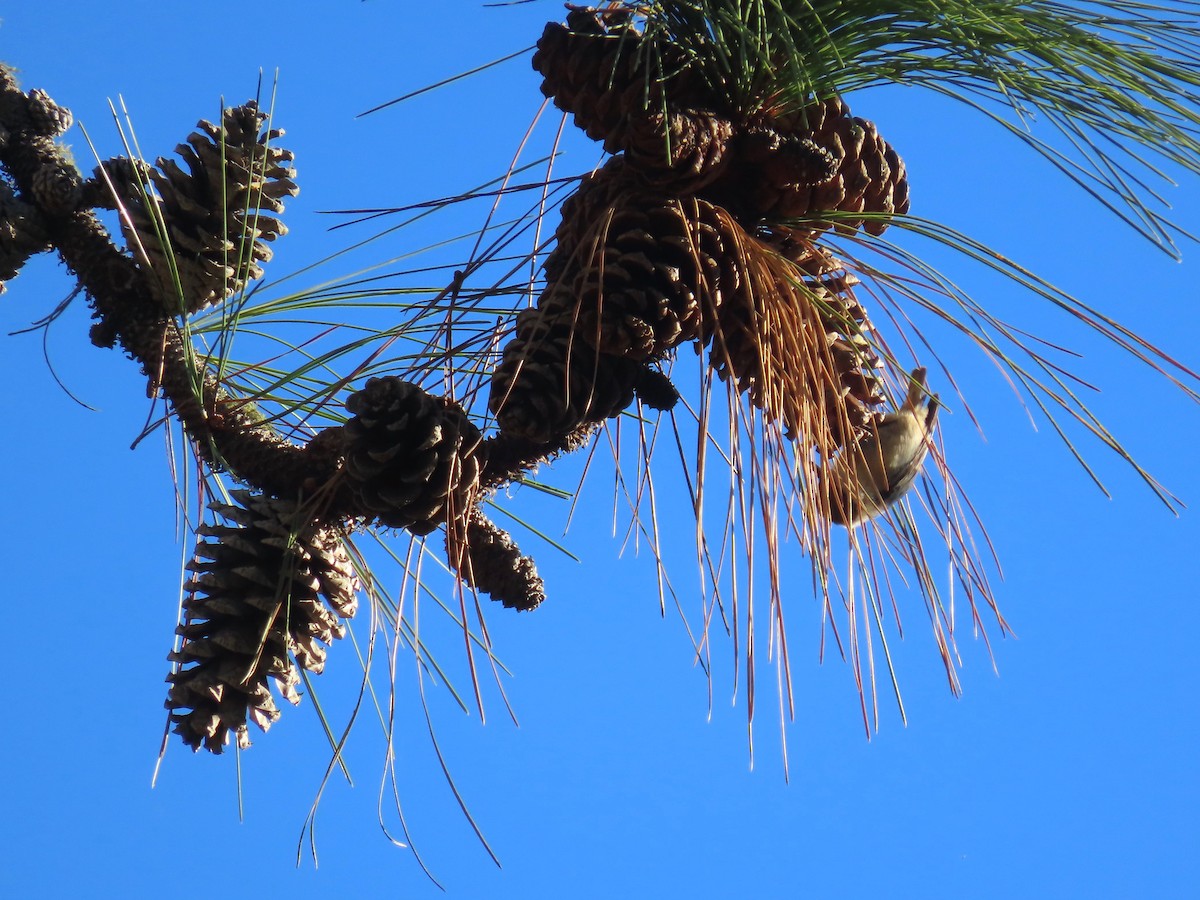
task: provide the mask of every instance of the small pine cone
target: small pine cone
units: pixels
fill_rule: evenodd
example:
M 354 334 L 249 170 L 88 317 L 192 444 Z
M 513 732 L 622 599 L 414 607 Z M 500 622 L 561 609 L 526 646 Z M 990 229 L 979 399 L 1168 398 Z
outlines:
M 730 166 L 730 177 L 713 187 L 712 197 L 738 211 L 744 219 L 805 217 L 824 211 L 902 214 L 909 210 L 908 180 L 902 159 L 881 137 L 872 122 L 851 115 L 848 105 L 836 98 L 813 104 L 797 112 L 779 117 L 763 117 L 751 124 L 739 139 L 737 163 Z M 886 220 L 839 219 L 834 227 L 849 234 L 860 227 L 876 236 L 886 228 Z
M 640 369 L 638 361 L 598 352 L 579 336 L 570 317 L 532 308 L 517 315 L 516 333 L 504 349 L 502 359 L 493 373 L 489 405 L 503 434 L 522 437 L 538 444 L 551 443 L 589 423 L 599 422 L 618 414 L 632 403 Z
M 473 504 L 486 452 L 481 433 L 454 400 L 434 397 L 416 385 L 393 376 L 370 378 L 364 388 L 347 399 L 346 408 L 352 415 L 344 427 L 345 471 L 363 513 L 388 527 L 404 528 L 417 535 L 426 535 L 452 518 L 462 517 Z
M 635 387 L 636 396 L 641 403 L 652 409 L 660 411 L 668 411 L 674 408 L 680 398 L 679 392 L 667 375 L 660 371 L 649 367 L 644 367 L 641 371 L 639 380 Z
M 327 645 L 346 634 L 342 622 L 356 612 L 358 582 L 337 530 L 305 521 L 295 503 L 235 490 L 236 506 L 217 503 L 210 505 L 228 524 L 201 525 L 184 606 L 184 623 L 177 629 L 184 643 L 168 657 L 180 667 L 167 677 L 171 685 L 166 703 L 177 733 L 193 748 L 221 754 L 232 732 L 240 749 L 249 746 L 249 721 L 266 731 L 280 716 L 266 679 L 273 678 L 281 697 L 298 704 L 299 667 L 318 674 L 324 669 Z
M 36 133 L 50 137 L 56 137 L 68 131 L 73 123 L 73 116 L 69 109 L 58 105 L 47 93 L 39 89 L 33 89 L 28 94 L 27 110 L 31 129 Z
M 37 170 L 33 177 L 31 187 L 33 197 L 41 207 L 51 213 L 61 215 L 72 212 L 79 208 L 82 200 L 82 180 L 75 168 L 53 163 L 48 163 Z
M 261 131 L 267 116 L 252 102 L 224 110 L 221 126 L 203 120 L 176 150 L 187 168 L 162 157 L 148 174 L 157 197 L 133 180 L 140 174 L 130 165 L 126 183 L 116 186 L 129 214 L 121 219 L 128 246 L 136 251 L 166 309 L 173 314 L 191 314 L 242 291 L 248 281 L 262 276 L 261 264 L 272 258 L 268 243 L 287 230 L 275 215 L 283 211 L 283 198 L 297 194 L 291 153 L 274 145 L 282 130 Z M 108 169 L 114 180 L 119 169 Z
M 467 515 L 465 528 L 448 529 L 446 539 L 448 557 L 452 566 L 462 577 L 466 583 L 488 594 L 505 607 L 525 611 L 534 609 L 545 600 L 545 589 L 532 558 L 523 555 L 509 534 L 492 522 L 476 507 Z

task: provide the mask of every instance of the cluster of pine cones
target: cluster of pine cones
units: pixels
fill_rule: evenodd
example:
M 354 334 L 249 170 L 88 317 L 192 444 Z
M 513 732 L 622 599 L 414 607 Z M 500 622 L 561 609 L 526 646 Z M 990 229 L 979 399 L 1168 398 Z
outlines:
M 647 54 L 628 13 L 575 9 L 564 24 L 548 25 L 534 57 L 544 93 L 614 155 L 564 202 L 554 250 L 545 261 L 546 284 L 536 306 L 521 313 L 492 377 L 489 403 L 501 436 L 535 448 L 567 448 L 576 436 L 638 401 L 654 409 L 670 409 L 680 396 L 660 366 L 685 342 L 707 351 L 712 369 L 808 451 L 827 457 L 868 430 L 884 400 L 866 312 L 851 292 L 857 280 L 817 239 L 825 228 L 879 234 L 889 215 L 909 207 L 904 165 L 869 122 L 855 118 L 838 98 L 818 99 L 796 112 L 734 114 L 667 45 Z M 267 728 L 280 715 L 267 684 L 294 703 L 301 670 L 320 672 L 328 643 L 343 635 L 358 587 L 340 528 L 317 522 L 296 503 L 243 492 L 213 507 L 221 522 L 201 529 L 168 702 L 176 729 L 190 746 L 218 752 L 231 740 L 248 745 L 248 722 Z M 347 401 L 347 423 L 327 436 L 356 520 L 424 535 L 444 527 L 450 564 L 469 582 L 509 606 L 532 609 L 545 595 L 532 563 L 479 509 L 490 444 L 458 404 L 396 377 L 373 378 Z M 103 173 L 127 206 L 126 236 L 168 314 L 189 315 L 242 289 L 270 255 L 264 243 L 285 231 L 274 214 L 295 190 L 289 160 L 254 105 L 228 110 L 220 126 L 205 123 L 179 150 L 188 170 L 160 159 L 156 169 L 116 160 Z
M 584 425 L 617 415 L 637 398 L 654 408 L 669 406 L 674 395 L 658 367 L 683 342 L 708 349 L 710 365 L 791 436 L 825 456 L 867 430 L 885 401 L 866 312 L 851 293 L 857 279 L 816 240 L 825 228 L 880 234 L 889 215 L 908 210 L 908 186 L 903 163 L 870 122 L 854 117 L 839 98 L 818 99 L 798 111 L 735 113 L 667 43 L 648 53 L 628 11 L 573 9 L 564 24 L 547 25 L 532 63 L 543 77 L 542 91 L 614 156 L 563 203 L 554 249 L 545 262 L 546 284 L 535 307 L 522 312 L 492 379 L 490 403 L 501 433 L 549 443 Z
M 177 732 L 191 748 L 220 753 L 231 741 L 249 746 L 249 723 L 266 730 L 280 715 L 269 686 L 290 703 L 298 702 L 301 672 L 321 673 L 329 643 L 345 634 L 344 621 L 354 614 L 359 586 L 345 542 L 347 526 L 377 525 L 423 536 L 445 526 L 450 562 L 466 581 L 511 608 L 531 609 L 545 597 L 534 565 L 479 509 L 481 476 L 488 457 L 483 435 L 454 400 L 433 396 L 415 383 L 388 376 L 371 379 L 347 400 L 347 421 L 317 438 L 333 457 L 344 505 L 338 515 L 318 517 L 312 505 L 247 491 L 233 492 L 230 502 L 211 503 L 216 522 L 201 526 L 184 611 L 166 705 Z M 104 162 L 84 188 L 90 205 L 119 208 L 128 251 L 161 317 L 187 317 L 239 294 L 272 256 L 267 243 L 287 231 L 278 217 L 286 197 L 296 194 L 291 153 L 277 144 L 283 132 L 265 129 L 266 115 L 252 102 L 225 110 L 219 125 L 204 120 L 177 150 L 185 165 L 160 157 L 154 166 L 122 157 Z

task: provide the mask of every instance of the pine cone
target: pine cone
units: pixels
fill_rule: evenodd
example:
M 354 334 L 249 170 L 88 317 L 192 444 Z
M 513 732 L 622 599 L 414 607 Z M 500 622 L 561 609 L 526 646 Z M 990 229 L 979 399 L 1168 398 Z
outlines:
M 576 196 L 563 203 L 562 220 L 556 232 L 558 244 L 545 263 L 548 286 L 539 299 L 538 308 L 551 319 L 568 318 L 579 337 L 605 354 L 657 360 L 682 342 L 707 339 L 713 312 L 725 292 L 736 291 L 742 276 L 726 263 L 735 255 L 742 230 L 728 215 L 706 201 L 688 197 L 679 198 L 636 188 L 628 179 L 628 168 L 619 156 L 584 181 Z
M 74 166 L 64 166 L 57 163 L 48 163 L 35 171 L 31 184 L 31 194 L 41 207 L 52 214 L 63 215 L 73 212 L 80 207 L 83 196 L 83 181 Z
M 493 373 L 489 403 L 502 433 L 519 436 L 539 444 L 551 443 L 588 423 L 598 422 L 618 414 L 632 403 L 641 368 L 637 361 L 598 352 L 577 336 L 570 318 L 532 309 L 518 314 L 516 333 L 506 346 L 500 363 Z
M 67 131 L 73 123 L 73 117 L 69 109 L 60 106 L 42 89 L 34 89 L 22 94 L 10 68 L 5 67 L 0 74 L 0 82 L 4 83 L 3 95 L 0 99 L 0 116 L 8 127 L 0 127 L 0 147 L 6 146 L 9 139 L 9 128 L 14 132 L 23 132 L 28 137 L 56 138 Z
M 419 386 L 391 376 L 369 379 L 364 389 L 352 395 L 345 404 L 352 417 L 344 426 L 346 463 L 345 470 L 354 493 L 364 511 L 387 527 L 404 528 L 417 535 L 427 535 L 450 518 L 462 516 L 472 506 L 486 452 L 480 431 L 453 400 L 431 396 Z
M 57 137 L 69 130 L 73 123 L 73 116 L 70 110 L 57 104 L 44 90 L 34 89 L 27 94 L 27 109 L 31 128 L 34 132 L 49 137 Z
M 523 555 L 509 534 L 494 524 L 476 506 L 467 516 L 464 528 L 448 529 L 446 538 L 447 554 L 451 564 L 470 585 L 489 594 L 493 600 L 500 601 L 504 607 L 525 611 L 534 609 L 546 599 L 544 584 L 538 573 L 533 559 Z
M 566 24 L 547 23 L 532 60 L 533 68 L 544 76 L 540 91 L 565 112 L 573 113 L 576 125 L 593 139 L 603 141 L 606 149 L 616 153 L 618 146 L 609 144 L 620 132 L 625 113 L 619 99 L 636 88 L 643 90 L 648 81 L 639 50 L 642 35 L 630 25 L 627 10 L 604 16 L 598 11 L 572 10 L 568 15 Z
M 734 159 L 731 149 L 736 127 L 728 118 L 706 109 L 689 109 L 669 111 L 644 111 L 630 115 L 621 146 L 630 164 L 649 186 L 679 194 L 695 194 L 720 177 Z
M 568 270 L 577 271 L 586 266 L 595 253 L 596 245 L 607 228 L 607 223 L 616 207 L 624 202 L 629 195 L 644 193 L 644 187 L 621 155 L 609 159 L 603 167 L 584 176 L 577 187 L 562 203 L 559 211 L 560 221 L 555 232 L 555 245 L 542 265 L 547 283 L 563 281 Z
M 91 177 L 83 185 L 83 201 L 87 207 L 117 210 L 131 203 L 141 204 L 141 199 L 151 182 L 152 165 L 142 160 L 119 156 L 104 160 L 94 169 Z M 129 209 L 131 216 L 136 210 Z
M 902 159 L 881 137 L 872 122 L 851 115 L 849 107 L 837 97 L 779 117 L 764 113 L 751 122 L 737 137 L 737 159 L 726 169 L 727 174 L 705 191 L 707 197 L 735 212 L 744 222 L 806 217 L 824 211 L 902 214 L 909 210 L 908 180 Z M 839 219 L 833 227 L 850 234 L 858 228 L 877 236 L 886 228 L 886 220 Z
M 232 731 L 240 748 L 249 746 L 248 720 L 265 731 L 281 716 L 266 681 L 273 678 L 280 695 L 297 704 L 298 666 L 315 673 L 323 671 L 327 646 L 346 632 L 339 619 L 348 619 L 356 612 L 358 582 L 337 530 L 299 518 L 298 504 L 238 490 L 232 495 L 238 505 L 214 503 L 209 506 L 229 524 L 201 525 L 195 558 L 187 567 L 195 574 L 185 586 L 184 623 L 176 630 L 184 638 L 182 646 L 168 657 L 180 667 L 168 676 L 171 686 L 166 704 L 177 732 L 193 748 L 222 753 Z
M 717 320 L 717 310 L 726 296 L 738 293 L 747 280 L 738 265 L 744 232 L 726 213 L 706 201 L 687 197 L 679 199 L 636 188 L 628 179 L 628 167 L 619 157 L 583 182 L 576 197 L 564 202 L 557 246 L 545 266 L 550 280 L 535 309 L 522 312 L 517 319 L 516 329 L 493 376 L 490 405 L 503 432 L 547 442 L 585 423 L 612 417 L 627 407 L 647 383 L 647 367 L 689 340 L 707 344 Z M 668 405 L 675 399 L 649 389 L 656 403 Z
M 721 301 L 723 221 L 717 210 L 705 201 L 644 196 L 630 199 L 615 210 L 591 258 L 580 269 L 567 290 L 549 291 L 543 305 L 563 307 L 561 314 L 576 319 L 578 335 L 601 352 L 641 360 L 658 360 L 680 343 L 703 338 L 713 309 Z
M 646 367 L 641 370 L 641 376 L 635 387 L 636 396 L 641 403 L 652 409 L 660 411 L 668 411 L 674 408 L 680 398 L 680 393 L 668 376 L 659 370 Z
M 548 23 L 533 58 L 533 67 L 543 75 L 542 92 L 561 109 L 574 115 L 574 123 L 611 153 L 625 152 L 632 167 L 653 187 L 691 194 L 719 176 L 730 160 L 729 149 L 735 128 L 727 113 L 712 105 L 717 99 L 694 73 L 679 50 L 668 42 L 645 47 L 643 36 L 629 24 L 629 10 L 575 10 L 568 14 L 566 25 Z
M 746 189 L 752 194 L 746 205 L 753 210 L 751 217 L 758 217 L 759 197 L 764 195 L 777 204 L 783 202 L 776 195 L 784 195 L 790 200 L 793 194 L 803 193 L 805 189 L 828 183 L 838 174 L 841 159 L 829 150 L 817 144 L 812 137 L 804 134 L 783 132 L 773 122 L 766 120 L 748 126 L 738 134 L 738 167 L 753 174 L 755 182 Z
M 283 198 L 297 194 L 291 153 L 274 145 L 282 130 L 260 131 L 267 116 L 252 102 L 224 110 L 221 127 L 204 120 L 176 151 L 186 164 L 186 171 L 171 159 L 159 158 L 147 175 L 158 196 L 153 195 L 133 164 L 109 168 L 110 175 L 126 170 L 131 179 L 116 185 L 129 216 L 121 219 L 127 242 L 136 253 L 168 312 L 189 315 L 241 291 L 248 281 L 262 276 L 261 264 L 272 258 L 268 243 L 287 231 L 275 214 L 283 212 Z
M 866 311 L 852 294 L 857 279 L 827 251 L 785 229 L 744 238 L 746 289 L 721 303 L 709 361 L 722 380 L 731 380 L 769 420 L 782 422 L 789 437 L 800 437 L 826 455 L 865 431 L 885 397 L 877 370 L 880 364 L 869 336 L 872 328 Z

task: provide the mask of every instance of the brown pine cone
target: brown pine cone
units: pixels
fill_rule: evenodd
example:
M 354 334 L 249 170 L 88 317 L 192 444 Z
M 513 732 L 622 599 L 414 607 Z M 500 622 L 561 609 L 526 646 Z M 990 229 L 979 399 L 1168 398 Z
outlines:
M 297 665 L 316 674 L 324 670 L 326 646 L 346 632 L 340 620 L 354 616 L 358 581 L 337 530 L 305 521 L 296 504 L 236 490 L 232 495 L 237 505 L 215 503 L 210 506 L 227 524 L 201 525 L 195 557 L 188 567 L 194 574 L 185 587 L 184 622 L 178 629 L 184 643 L 168 657 L 180 667 L 167 677 L 171 685 L 167 702 L 176 731 L 193 748 L 221 753 L 233 733 L 240 748 L 249 746 L 248 721 L 265 731 L 280 715 L 267 684 L 270 677 L 282 696 L 293 703 L 299 703 Z
M 632 403 L 635 387 L 641 375 L 638 361 L 598 352 L 578 336 L 570 318 L 546 313 L 539 309 L 530 309 L 518 315 L 516 333 L 504 349 L 501 361 L 493 373 L 489 403 L 502 433 L 519 436 L 539 444 L 550 443 L 589 423 L 602 421 L 618 414 Z
M 262 265 L 273 255 L 267 244 L 287 230 L 276 214 L 283 212 L 283 198 L 298 194 L 291 153 L 275 145 L 283 131 L 260 131 L 267 117 L 252 100 L 243 106 L 225 109 L 220 127 L 202 119 L 194 133 L 175 149 L 186 165 L 186 170 L 172 160 L 159 157 L 156 168 L 148 169 L 149 185 L 134 164 L 112 164 L 107 167 L 128 215 L 121 218 L 127 242 L 169 313 L 188 315 L 239 293 L 248 281 L 262 276 Z M 128 177 L 123 183 L 115 179 L 122 173 Z
M 451 564 L 470 585 L 488 594 L 506 608 L 528 611 L 540 605 L 546 598 L 544 584 L 531 557 L 524 556 L 508 533 L 492 522 L 476 507 L 467 516 L 465 528 L 447 529 L 447 553 Z
M 473 494 L 478 488 L 485 450 L 481 433 L 454 400 L 434 397 L 416 385 L 393 376 L 369 379 L 364 389 L 350 396 L 345 407 L 352 415 L 344 427 L 345 472 L 363 512 L 387 527 L 404 528 L 417 535 L 428 534 L 452 517 L 463 516 L 473 503 Z
M 533 58 L 533 67 L 543 75 L 542 92 L 561 109 L 574 115 L 575 124 L 612 154 L 625 152 L 631 165 L 650 186 L 680 193 L 693 193 L 718 176 L 727 164 L 734 125 L 728 113 L 711 104 L 719 99 L 705 87 L 677 48 L 665 42 L 646 47 L 642 34 L 630 25 L 630 11 L 575 9 L 568 14 L 566 25 L 548 23 Z
M 703 194 L 735 211 L 744 222 L 811 217 L 823 212 L 904 214 L 909 208 L 908 180 L 902 159 L 883 139 L 870 121 L 851 116 L 849 107 L 837 97 L 811 105 L 795 113 L 777 117 L 767 113 L 754 118 L 738 136 L 736 160 L 730 164 L 725 175 Z M 860 227 L 869 234 L 879 235 L 887 227 L 886 219 L 843 218 L 833 226 L 848 234 Z

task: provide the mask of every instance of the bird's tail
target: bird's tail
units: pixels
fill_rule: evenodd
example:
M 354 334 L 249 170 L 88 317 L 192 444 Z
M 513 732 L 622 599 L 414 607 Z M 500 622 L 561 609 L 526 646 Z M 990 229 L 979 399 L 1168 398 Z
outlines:
M 910 410 L 919 408 L 922 404 L 927 395 L 926 380 L 926 368 L 917 366 L 911 373 L 908 393 L 903 408 Z
M 927 399 L 928 404 L 925 408 L 925 427 L 927 431 L 932 429 L 939 405 L 938 396 L 928 392 L 926 381 L 926 374 L 927 370 L 923 367 L 917 367 L 910 374 L 910 380 L 908 393 L 903 408 L 907 410 L 918 410 Z

